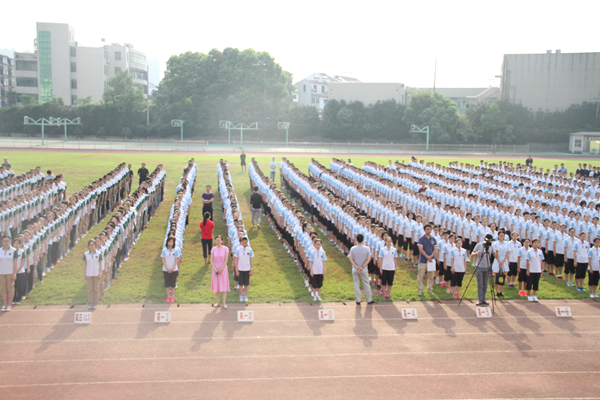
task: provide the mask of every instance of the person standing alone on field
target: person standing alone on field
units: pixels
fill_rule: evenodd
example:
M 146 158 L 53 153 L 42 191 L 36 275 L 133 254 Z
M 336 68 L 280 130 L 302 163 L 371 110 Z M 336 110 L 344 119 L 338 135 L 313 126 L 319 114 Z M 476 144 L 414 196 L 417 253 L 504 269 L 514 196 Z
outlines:
M 356 302 L 357 306 L 361 304 L 361 299 L 360 282 L 362 281 L 363 288 L 368 304 L 373 304 L 371 288 L 369 282 L 368 265 L 372 258 L 370 251 L 363 243 L 364 241 L 364 237 L 361 233 L 356 236 L 357 244 L 350 249 L 349 259 L 353 267 L 352 272 Z
M 246 155 L 243 150 L 240 156 L 240 157 L 242 172 L 247 171 L 246 164 Z
M 272 159 L 272 162 L 269 164 L 270 168 L 270 177 L 271 181 L 275 182 L 276 172 L 277 166 L 278 166 L 274 156 Z
M 211 186 L 207 184 L 206 188 L 206 192 L 202 194 L 203 207 L 202 211 L 203 215 L 208 212 L 210 216 L 212 220 L 213 212 L 213 208 L 212 206 L 214 198 L 214 194 L 211 191 Z
M 200 228 L 202 232 L 202 238 L 201 238 L 203 250 L 203 254 L 205 262 L 205 267 L 209 263 L 208 259 L 208 255 L 212 248 L 213 242 L 213 230 L 215 226 L 213 221 L 211 221 L 211 216 L 209 212 L 205 212 L 203 221 L 200 224 Z
M 418 264 L 417 287 L 419 296 L 423 294 L 423 279 L 426 272 L 427 272 L 427 290 L 432 296 L 434 293 L 433 288 L 435 269 L 435 262 L 433 265 L 433 270 L 429 271 L 428 264 L 434 261 L 437 252 L 436 245 L 437 243 L 435 238 L 431 235 L 432 229 L 431 225 L 428 224 L 423 227 L 425 234 L 419 238 L 417 243 L 419 255 Z
M 256 186 L 253 188 L 254 192 L 250 198 L 250 202 L 252 210 L 251 215 L 252 213 L 252 227 L 254 227 L 256 218 L 258 228 L 260 229 L 261 216 L 262 212 L 262 196 L 258 192 L 258 187 Z
M 137 173 L 139 177 L 139 185 L 146 180 L 149 174 L 149 172 L 147 168 L 145 163 L 142 163 L 140 169 L 138 169 Z
M 96 309 L 99 296 L 99 281 L 101 274 L 101 267 L 103 259 L 102 254 L 96 250 L 96 244 L 93 239 L 88 241 L 88 247 L 89 251 L 85 252 L 83 256 L 83 260 L 84 276 L 87 282 L 88 294 L 88 309 Z

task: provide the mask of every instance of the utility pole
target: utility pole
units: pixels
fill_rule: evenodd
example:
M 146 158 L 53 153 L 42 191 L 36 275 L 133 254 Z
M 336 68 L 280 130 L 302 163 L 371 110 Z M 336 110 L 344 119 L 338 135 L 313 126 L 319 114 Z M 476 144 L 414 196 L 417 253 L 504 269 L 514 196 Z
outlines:
M 149 125 L 149 66 L 147 66 L 147 74 L 146 97 L 147 103 L 146 116 L 146 126 L 148 129 Z
M 435 93 L 436 83 L 437 66 L 437 57 L 435 58 L 434 75 L 433 92 L 434 93 Z

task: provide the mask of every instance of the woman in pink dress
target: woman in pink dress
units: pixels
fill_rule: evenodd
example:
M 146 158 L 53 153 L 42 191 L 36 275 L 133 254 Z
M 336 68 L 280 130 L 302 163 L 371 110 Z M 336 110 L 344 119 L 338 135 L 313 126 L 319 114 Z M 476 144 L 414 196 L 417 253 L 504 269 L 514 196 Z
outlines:
M 226 304 L 226 298 L 227 294 L 230 290 L 227 263 L 229 252 L 228 248 L 224 246 L 222 236 L 218 235 L 215 239 L 216 246 L 211 249 L 210 264 L 212 268 L 212 273 L 211 290 L 216 293 L 217 302 L 212 307 L 220 307 L 220 294 L 222 293 L 223 308 L 229 308 Z

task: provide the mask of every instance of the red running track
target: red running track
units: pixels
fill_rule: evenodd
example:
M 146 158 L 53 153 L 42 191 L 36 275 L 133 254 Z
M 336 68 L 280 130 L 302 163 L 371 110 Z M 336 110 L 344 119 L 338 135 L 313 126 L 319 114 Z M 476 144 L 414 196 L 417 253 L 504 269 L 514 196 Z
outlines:
M 317 304 L 251 304 L 244 308 L 255 312 L 254 323 L 236 322 L 236 312 L 244 305 L 232 304 L 228 310 L 212 308 L 208 305 L 120 305 L 102 306 L 94 312 L 92 325 L 73 324 L 74 312 L 84 310 L 81 306 L 18 307 L 0 315 L 0 398 L 45 399 L 193 398 L 214 399 L 382 399 L 600 399 L 600 301 L 556 301 L 535 304 L 519 301 L 500 302 L 492 319 L 477 319 L 472 303 L 406 302 L 379 304 L 373 306 L 336 303 L 321 306 L 335 311 L 335 321 L 319 321 Z M 154 324 L 154 311 L 172 311 L 171 324 Z M 411 307 L 417 308 L 419 320 L 402 320 L 401 309 Z M 555 306 L 571 306 L 573 318 L 555 317 Z

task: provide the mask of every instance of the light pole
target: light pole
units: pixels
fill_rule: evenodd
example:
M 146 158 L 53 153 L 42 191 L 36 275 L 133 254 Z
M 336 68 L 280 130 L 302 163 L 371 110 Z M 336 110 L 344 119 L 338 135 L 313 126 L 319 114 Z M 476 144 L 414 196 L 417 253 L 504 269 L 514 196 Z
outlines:
M 429 141 L 429 126 L 428 126 L 421 128 L 413 124 L 412 126 L 411 124 L 411 128 L 410 132 L 419 133 L 426 133 L 426 151 L 428 151 Z
M 286 131 L 286 148 L 288 145 L 288 134 L 290 123 L 288 122 L 278 122 L 278 129 L 285 129 Z
M 180 127 L 181 131 L 181 139 L 179 140 L 183 141 L 183 123 L 185 122 L 184 120 L 176 119 L 172 119 L 171 122 L 171 126 L 174 127 Z

